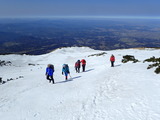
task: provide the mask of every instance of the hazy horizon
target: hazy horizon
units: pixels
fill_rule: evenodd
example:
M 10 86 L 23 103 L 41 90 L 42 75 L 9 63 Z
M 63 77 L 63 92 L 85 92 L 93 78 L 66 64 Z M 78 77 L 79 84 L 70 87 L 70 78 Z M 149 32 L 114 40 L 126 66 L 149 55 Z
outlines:
M 15 16 L 13 17 L 9 16 L 7 17 L 0 17 L 0 19 L 11 18 L 11 19 L 14 18 L 12 19 L 16 18 L 14 19 L 18 18 L 16 19 L 21 18 L 23 19 L 24 17 L 24 19 L 27 18 L 38 18 L 36 19 L 41 18 L 45 18 L 43 19 L 48 18 L 54 18 L 52 19 L 57 18 L 63 18 L 61 19 L 66 18 L 72 18 L 70 19 L 74 18 L 72 19 L 85 18 L 83 19 L 87 18 L 91 19 L 89 18 L 93 19 L 91 18 L 96 19 L 160 19 L 160 16 Z
M 145 16 L 156 17 L 160 16 L 160 9 L 159 4 L 160 6 L 160 1 L 158 0 L 151 1 L 149 0 L 136 0 L 132 1 L 128 0 L 114 0 L 110 1 L 104 0 L 83 0 L 79 1 L 73 0 L 44 0 L 46 1 L 40 0 L 26 0 L 28 1 L 22 0 L 1 0 L 0 9 L 0 17 L 28 17 L 33 16 L 31 17 L 48 16 L 137 16 L 141 17 Z

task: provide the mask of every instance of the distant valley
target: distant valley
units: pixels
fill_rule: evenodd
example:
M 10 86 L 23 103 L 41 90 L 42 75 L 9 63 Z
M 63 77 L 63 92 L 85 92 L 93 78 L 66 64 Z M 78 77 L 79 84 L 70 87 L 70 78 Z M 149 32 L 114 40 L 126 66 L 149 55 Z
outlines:
M 93 49 L 104 50 L 122 49 L 126 48 L 147 47 L 160 47 L 160 22 L 157 20 L 134 20 L 128 19 L 128 20 L 94 19 L 37 19 L 0 19 L 0 54 L 28 54 L 35 55 L 44 54 L 49 52 L 57 48 L 63 47 L 80 46 L 87 46 L 93 48 Z

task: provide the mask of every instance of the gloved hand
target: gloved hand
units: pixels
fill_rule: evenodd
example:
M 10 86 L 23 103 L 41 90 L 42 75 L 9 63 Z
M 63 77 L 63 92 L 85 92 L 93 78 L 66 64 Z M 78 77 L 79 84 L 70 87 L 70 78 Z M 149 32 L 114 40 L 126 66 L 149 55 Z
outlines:
M 63 71 L 62 74 L 63 76 Z

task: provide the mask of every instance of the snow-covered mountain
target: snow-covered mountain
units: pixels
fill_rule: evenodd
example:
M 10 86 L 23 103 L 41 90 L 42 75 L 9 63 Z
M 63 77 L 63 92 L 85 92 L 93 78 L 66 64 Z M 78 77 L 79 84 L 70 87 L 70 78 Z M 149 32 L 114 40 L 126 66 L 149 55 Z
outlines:
M 0 85 L 0 119 L 3 120 L 160 120 L 160 75 L 154 73 L 154 69 L 147 70 L 148 63 L 143 63 L 144 60 L 153 56 L 159 57 L 160 53 L 160 50 L 152 49 L 146 49 L 142 50 L 136 49 L 130 49 L 107 51 L 99 51 L 84 47 L 80 48 L 76 47 L 66 48 L 58 49 L 50 53 L 38 56 L 20 55 L 0 55 L 0 60 L 11 61 L 11 65 L 0 67 L 0 76 L 6 83 Z M 54 77 L 56 84 L 52 84 L 47 81 L 45 77 L 45 71 L 48 63 L 54 64 L 55 70 Z M 76 73 L 74 67 L 75 62 L 79 59 L 84 59 L 87 61 L 86 72 Z M 62 66 L 64 63 L 68 63 L 71 73 L 71 77 L 67 82 L 62 74 Z M 135 63 L 130 62 L 123 64 L 121 61 L 123 55 L 132 55 L 141 62 Z M 109 59 L 112 53 L 116 58 L 115 67 L 110 67 L 110 63 Z M 101 56 L 87 56 L 95 54 L 105 52 L 108 53 Z

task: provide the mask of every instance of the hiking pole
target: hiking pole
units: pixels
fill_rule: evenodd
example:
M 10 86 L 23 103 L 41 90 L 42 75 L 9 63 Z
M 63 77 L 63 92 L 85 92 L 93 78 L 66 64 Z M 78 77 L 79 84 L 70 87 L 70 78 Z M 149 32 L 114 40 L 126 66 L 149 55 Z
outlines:
M 70 78 L 72 78 L 70 74 L 69 73 Z

